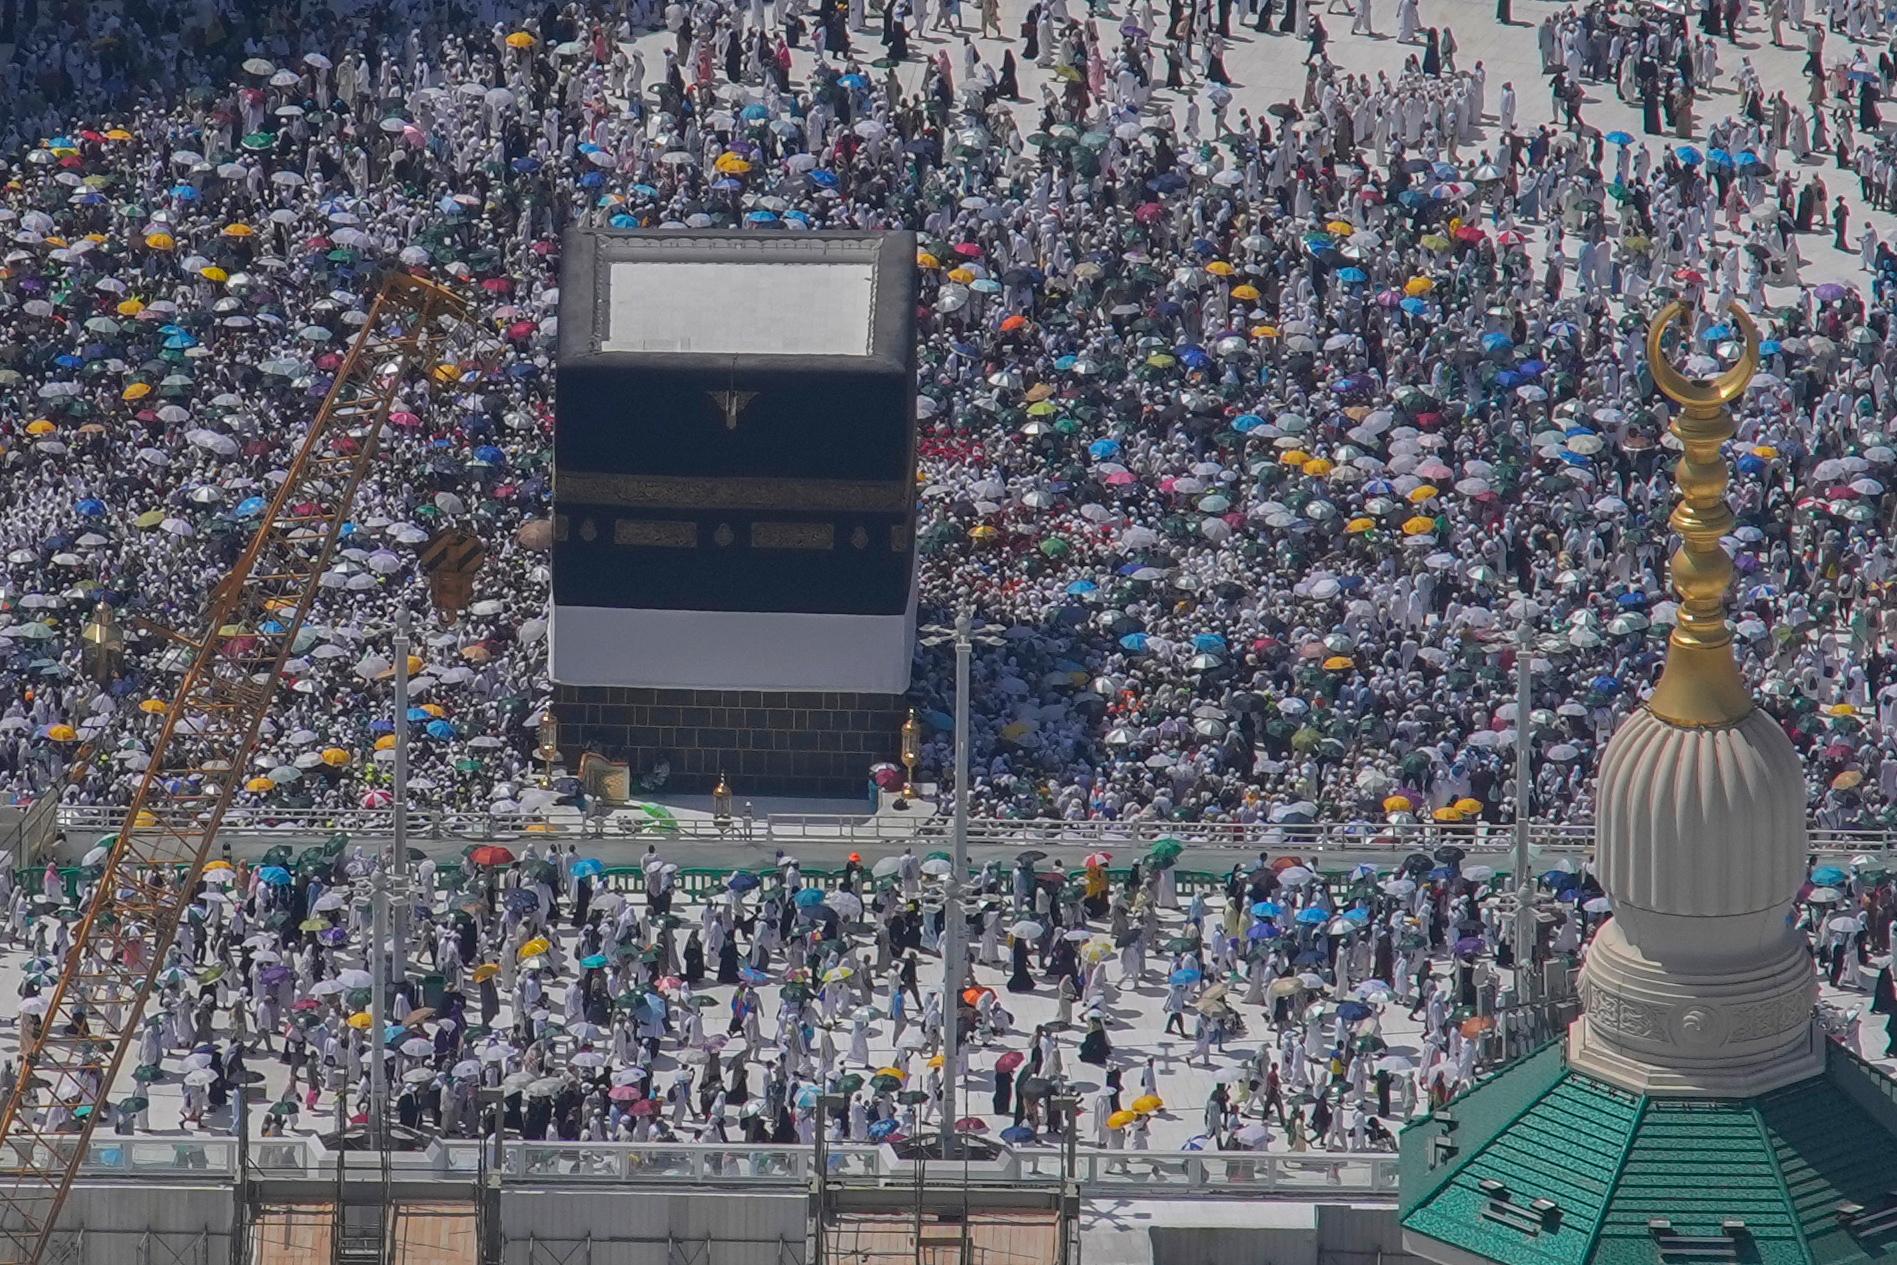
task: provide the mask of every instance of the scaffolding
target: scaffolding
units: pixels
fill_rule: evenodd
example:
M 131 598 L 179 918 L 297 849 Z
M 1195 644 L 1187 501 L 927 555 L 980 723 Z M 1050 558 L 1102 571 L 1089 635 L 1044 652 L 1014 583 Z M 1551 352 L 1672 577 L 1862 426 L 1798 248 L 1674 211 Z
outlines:
M 271 696 L 309 610 L 398 392 L 418 363 L 433 363 L 464 307 L 458 296 L 430 282 L 399 272 L 386 279 L 250 544 L 229 574 L 212 590 L 202 627 L 190 633 L 148 625 L 187 666 L 152 747 L 148 769 L 137 788 L 43 1016 L 22 1020 L 20 1072 L 0 1111 L 0 1265 L 41 1265 L 53 1240 L 57 1219 L 138 1029 L 161 962 L 209 857 L 221 821 L 241 783 Z

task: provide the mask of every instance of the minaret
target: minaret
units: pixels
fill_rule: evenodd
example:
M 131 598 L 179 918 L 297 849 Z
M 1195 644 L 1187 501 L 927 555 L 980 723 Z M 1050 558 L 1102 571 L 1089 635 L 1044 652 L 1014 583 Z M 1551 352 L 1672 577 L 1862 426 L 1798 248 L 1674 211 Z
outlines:
M 1821 1071 L 1824 1051 L 1812 1015 L 1817 982 L 1803 938 L 1790 924 L 1787 911 L 1803 879 L 1806 848 L 1805 792 L 1800 764 L 1778 724 L 1754 705 L 1732 655 L 1725 601 L 1734 568 L 1721 543 L 1734 524 L 1724 497 L 1729 472 L 1720 448 L 1735 434 L 1728 406 L 1742 395 L 1759 362 L 1758 329 L 1736 304 L 1731 313 L 1746 342 L 1739 363 L 1713 382 L 1687 381 L 1666 360 L 1661 338 L 1685 310 L 1675 302 L 1652 323 L 1647 363 L 1659 389 L 1681 407 L 1671 429 L 1684 449 L 1674 474 L 1682 498 L 1669 520 L 1681 541 L 1671 560 L 1671 578 L 1682 607 L 1650 705 L 1625 720 L 1602 756 L 1597 795 L 1596 857 L 1600 879 L 1616 914 L 1591 944 L 1581 982 L 1584 1015 L 1569 1031 L 1570 1066 L 1636 1092 L 1732 1097 L 1755 1095 Z

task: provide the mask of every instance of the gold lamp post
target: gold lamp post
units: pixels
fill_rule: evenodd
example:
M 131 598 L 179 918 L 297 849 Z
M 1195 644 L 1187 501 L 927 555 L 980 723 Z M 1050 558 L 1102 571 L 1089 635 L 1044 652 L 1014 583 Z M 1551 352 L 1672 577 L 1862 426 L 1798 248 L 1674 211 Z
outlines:
M 721 835 L 728 832 L 732 824 L 732 810 L 733 796 L 725 774 L 721 769 L 719 780 L 712 793 L 714 825 Z
M 558 744 L 559 728 L 557 719 L 550 711 L 544 715 L 537 728 L 537 737 L 538 745 L 534 755 L 545 763 L 545 787 L 551 788 L 553 763 L 559 758 L 560 753 Z
M 917 793 L 914 783 L 915 770 L 919 762 L 921 728 L 916 712 L 912 707 L 901 729 L 901 760 L 905 768 L 905 780 L 902 790 L 903 799 L 914 799 Z
M 95 605 L 91 618 L 82 629 L 83 657 L 88 672 L 97 681 L 103 684 L 111 681 L 122 658 L 125 646 L 123 632 L 110 605 L 102 601 Z

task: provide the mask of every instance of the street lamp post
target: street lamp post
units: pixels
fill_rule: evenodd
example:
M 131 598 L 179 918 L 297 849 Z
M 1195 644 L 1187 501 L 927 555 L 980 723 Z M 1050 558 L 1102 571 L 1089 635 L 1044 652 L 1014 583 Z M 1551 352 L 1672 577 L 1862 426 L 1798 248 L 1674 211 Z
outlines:
M 393 644 L 395 733 L 392 796 L 393 824 L 382 869 L 391 877 L 406 873 L 407 861 L 408 763 L 408 706 L 410 635 L 410 616 L 405 606 L 398 610 Z M 407 979 L 406 943 L 409 919 L 409 895 L 405 884 L 398 884 L 395 891 L 394 934 L 390 975 L 405 984 Z
M 1529 852 L 1532 781 L 1530 768 L 1532 688 L 1533 603 L 1525 594 L 1521 599 L 1521 619 L 1517 640 L 1517 687 L 1515 761 L 1515 803 L 1513 877 L 1517 905 L 1514 928 L 1517 1002 L 1523 1005 L 1531 1004 L 1537 995 L 1535 950 L 1538 934 Z
M 965 931 L 960 893 L 966 875 L 969 808 L 969 769 L 972 620 L 966 611 L 957 618 L 954 635 L 956 675 L 955 704 L 954 800 L 951 871 L 945 884 L 944 909 L 943 972 L 944 997 L 942 1127 L 943 1157 L 950 1158 L 958 1144 L 955 1126 L 958 1118 L 960 1061 L 959 1002 L 965 967 L 963 962 Z

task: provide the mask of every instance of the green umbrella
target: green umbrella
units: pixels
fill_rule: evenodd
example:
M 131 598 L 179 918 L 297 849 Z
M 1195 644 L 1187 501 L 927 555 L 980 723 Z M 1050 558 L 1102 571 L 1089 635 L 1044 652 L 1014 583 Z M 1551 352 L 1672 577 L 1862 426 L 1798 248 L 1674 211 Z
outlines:
M 148 1084 L 161 1079 L 164 1075 L 163 1069 L 157 1065 L 142 1065 L 134 1069 L 133 1074 L 134 1080 L 142 1084 Z

